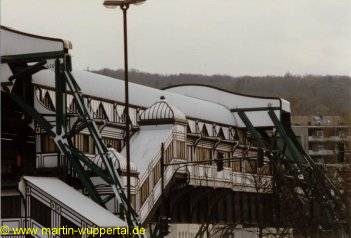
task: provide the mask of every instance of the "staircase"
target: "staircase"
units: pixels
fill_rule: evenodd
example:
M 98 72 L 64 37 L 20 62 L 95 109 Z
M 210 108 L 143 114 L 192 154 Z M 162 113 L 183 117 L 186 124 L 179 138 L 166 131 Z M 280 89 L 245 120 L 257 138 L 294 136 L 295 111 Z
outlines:
M 168 163 L 178 161 L 185 161 L 166 156 L 164 152 L 162 156 L 162 143 L 163 145 L 164 151 L 171 150 L 171 145 L 175 139 L 179 136 L 174 130 L 174 126 L 171 126 L 163 132 L 164 136 L 158 137 L 153 137 L 154 145 L 149 147 L 157 146 L 154 149 L 145 147 L 148 151 L 152 151 L 152 154 L 148 154 L 147 157 L 140 158 L 138 155 L 134 155 L 135 149 L 132 150 L 131 158 L 136 157 L 134 161 L 139 169 L 145 168 L 139 180 L 137 199 L 137 210 L 140 217 L 140 221 L 143 225 L 149 219 L 151 214 L 157 207 L 161 197 L 162 192 L 161 181 L 161 157 L 164 156 L 165 163 Z M 184 173 L 184 168 L 179 170 L 179 166 L 167 166 L 164 170 L 164 189 L 166 189 L 169 185 L 176 172 Z M 149 132 L 142 127 L 133 137 L 131 141 L 131 147 L 133 148 L 143 142 L 148 143 L 146 140 L 150 140 Z M 143 160 L 144 165 L 137 165 L 138 161 Z M 142 199 L 140 198 L 145 195 L 145 191 L 148 196 Z M 180 136 L 184 139 L 184 135 Z

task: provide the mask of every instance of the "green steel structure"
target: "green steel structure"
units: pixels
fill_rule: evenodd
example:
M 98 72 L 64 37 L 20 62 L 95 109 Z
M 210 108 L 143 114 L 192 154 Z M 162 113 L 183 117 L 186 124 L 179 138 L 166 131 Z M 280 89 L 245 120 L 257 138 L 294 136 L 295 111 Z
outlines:
M 256 129 L 252 124 L 244 111 L 238 113 L 241 119 L 245 124 L 251 137 L 259 147 L 264 148 L 266 156 L 269 158 L 274 168 L 275 177 L 277 186 L 276 192 L 284 199 L 286 203 L 293 203 L 298 215 L 297 219 L 303 221 L 310 220 L 318 229 L 331 230 L 338 228 L 344 221 L 345 206 L 340 191 L 328 177 L 322 167 L 318 165 L 305 153 L 291 129 L 289 125 L 284 125 L 278 118 L 273 109 L 267 108 L 268 114 L 274 125 L 274 134 L 270 137 Z M 318 214 L 312 214 L 315 206 L 318 206 Z M 286 200 L 287 195 L 293 196 L 292 200 Z
M 73 168 L 74 172 L 79 178 L 88 196 L 97 203 L 103 206 L 114 197 L 116 198 L 119 216 L 124 220 L 127 220 L 129 227 L 140 227 L 136 213 L 133 209 L 130 219 L 125 215 L 129 205 L 122 185 L 120 176 L 113 166 L 112 162 L 114 154 L 110 152 L 103 141 L 99 131 L 93 119 L 92 114 L 88 108 L 87 102 L 82 96 L 81 90 L 71 73 L 71 60 L 70 55 L 64 52 L 60 54 L 52 52 L 43 54 L 37 55 L 26 55 L 21 57 L 16 56 L 16 59 L 7 57 L 3 57 L 1 61 L 13 66 L 21 64 L 22 68 L 9 79 L 12 84 L 7 86 L 6 93 L 32 118 L 47 132 L 49 136 L 53 138 L 62 155 L 66 156 Z M 43 115 L 38 112 L 26 101 L 25 94 L 18 94 L 16 90 L 11 90 L 9 86 L 12 86 L 12 89 L 20 86 L 25 87 L 31 87 L 31 75 L 43 69 L 47 69 L 47 62 L 54 60 L 56 104 L 56 120 L 53 122 L 47 120 Z M 99 155 L 102 159 L 105 170 L 95 164 L 74 146 L 73 137 L 85 128 L 87 128 Z M 65 103 L 67 93 L 73 95 L 78 110 L 79 118 L 70 129 L 67 127 L 66 102 Z M 113 190 L 114 196 L 104 196 L 98 193 L 91 180 L 91 176 L 86 171 L 84 167 L 87 167 L 95 175 L 103 179 Z M 142 238 L 142 235 L 137 236 Z

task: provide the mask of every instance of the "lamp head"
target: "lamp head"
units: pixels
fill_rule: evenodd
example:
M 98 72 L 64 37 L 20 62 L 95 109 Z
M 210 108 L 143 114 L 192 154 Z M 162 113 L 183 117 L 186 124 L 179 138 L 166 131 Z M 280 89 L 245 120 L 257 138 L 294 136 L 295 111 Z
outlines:
M 141 4 L 147 0 L 104 0 L 103 5 L 107 8 L 114 8 L 123 6 L 127 5 L 136 4 Z

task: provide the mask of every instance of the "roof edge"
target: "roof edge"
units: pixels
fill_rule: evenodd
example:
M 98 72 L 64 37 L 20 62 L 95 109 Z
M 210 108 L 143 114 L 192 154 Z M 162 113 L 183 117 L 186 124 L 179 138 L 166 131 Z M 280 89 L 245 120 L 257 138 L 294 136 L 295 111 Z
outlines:
M 162 88 L 161 89 L 161 90 L 165 90 L 178 87 L 187 86 L 199 86 L 206 87 L 214 89 L 225 92 L 236 95 L 241 96 L 249 97 L 253 98 L 270 99 L 281 100 L 281 98 L 277 97 L 258 96 L 247 94 L 246 94 L 234 92 L 224 89 L 214 86 L 210 85 L 194 83 L 187 83 L 185 84 L 179 84 L 166 87 Z
M 67 49 L 72 49 L 72 43 L 68 40 L 61 39 L 59 38 L 49 37 L 38 35 L 36 35 L 29 33 L 17 30 L 3 25 L 0 25 L 0 29 L 6 30 L 15 33 L 20 34 L 26 36 L 35 38 L 40 39 L 55 41 L 63 43 L 64 48 Z

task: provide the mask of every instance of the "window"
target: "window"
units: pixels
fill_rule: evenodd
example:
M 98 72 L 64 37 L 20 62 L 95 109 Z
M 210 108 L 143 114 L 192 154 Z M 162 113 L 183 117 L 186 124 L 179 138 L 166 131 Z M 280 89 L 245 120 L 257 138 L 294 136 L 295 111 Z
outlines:
M 201 132 L 202 136 L 207 137 L 209 136 L 209 134 L 205 125 L 204 124 L 202 131 Z
M 127 119 L 126 115 L 126 111 L 124 110 L 122 114 L 121 116 L 120 114 L 120 123 L 125 123 L 126 121 L 126 117 Z
M 248 159 L 250 160 L 245 160 L 245 173 L 257 173 L 257 162 L 256 160 Z
M 48 92 L 47 92 L 44 97 L 42 101 L 42 102 L 46 108 L 47 108 L 52 111 L 56 110 L 55 109 L 52 101 Z
M 239 159 L 234 159 L 232 162 L 232 170 L 235 172 L 242 172 L 241 165 L 241 159 L 237 158 Z
M 116 103 L 113 108 L 113 122 L 119 123 L 121 120 L 118 114 L 117 107 Z
M 93 154 L 95 150 L 93 141 L 91 137 L 87 134 L 79 134 L 74 137 L 74 144 L 78 150 L 79 150 L 84 153 Z
M 120 152 L 122 148 L 122 144 L 121 140 L 113 138 L 103 137 L 103 140 L 105 144 L 109 147 L 112 147 L 113 148 L 119 152 Z
M 217 138 L 218 137 L 224 140 L 225 138 L 224 133 L 222 128 L 220 128 L 217 134 Z
M 192 133 L 191 130 L 190 126 L 188 124 L 187 127 L 187 133 L 191 134 Z
M 271 165 L 270 163 L 266 163 L 266 165 L 265 163 L 261 169 L 260 167 L 260 174 L 265 175 L 272 175 L 271 169 Z
M 187 145 L 187 157 L 188 161 L 192 161 L 193 160 L 192 149 L 193 147 L 191 145 Z
M 212 156 L 212 150 L 209 148 L 200 147 L 196 147 L 195 151 L 195 155 L 196 161 L 202 161 L 211 160 Z
M 336 146 L 336 150 L 337 160 L 340 164 L 341 163 L 345 162 L 345 143 L 343 142 L 337 142 Z
M 141 202 L 141 206 L 144 203 L 149 195 L 149 179 L 147 178 L 144 182 L 142 186 L 141 187 L 140 192 L 141 190 L 141 198 L 140 196 Z
M 171 143 L 167 148 L 164 153 L 164 160 L 166 164 L 169 164 L 173 158 L 174 157 L 173 154 L 173 143 Z
M 316 130 L 314 134 L 315 136 L 319 137 L 323 137 L 324 133 L 323 130 Z
M 231 158 L 231 153 L 228 151 L 222 151 L 218 150 L 217 152 L 217 156 L 219 152 L 220 153 L 224 156 L 221 158 L 225 159 L 227 159 Z M 224 166 L 230 168 L 231 168 L 231 161 L 229 160 L 225 160 L 224 162 Z
M 40 224 L 44 227 L 51 227 L 51 209 L 47 206 L 35 198 L 31 196 L 30 200 L 30 204 L 31 218 L 38 222 Z
M 184 159 L 186 158 L 185 153 L 185 142 L 183 141 L 175 141 L 176 154 L 176 158 L 180 159 Z
M 100 104 L 98 108 L 97 113 L 95 113 L 95 118 L 100 119 L 107 119 L 107 116 L 104 108 L 102 104 Z
M 346 134 L 345 130 L 339 129 L 337 132 L 337 136 L 340 137 L 344 138 L 346 135 Z
M 41 134 L 41 143 L 42 153 L 53 153 L 58 152 L 58 149 L 53 139 L 47 134 Z
M 159 180 L 161 176 L 161 164 L 159 160 L 153 169 L 153 185 L 157 185 L 156 184 Z
M 78 108 L 77 104 L 76 99 L 73 99 L 72 102 L 69 107 L 68 110 L 70 113 L 78 113 L 79 111 L 78 112 Z
M 19 196 L 2 196 L 1 199 L 1 218 L 17 218 L 21 217 L 21 197 Z
M 61 217 L 61 227 L 66 227 L 68 229 L 72 228 L 73 229 L 77 229 L 78 227 L 78 226 L 68 219 L 66 217 L 62 216 Z M 66 232 L 69 234 L 64 235 L 66 234 L 61 234 L 61 238 L 73 238 L 77 236 L 71 232 L 69 229 L 68 231 L 70 232 Z
M 135 194 L 131 194 L 131 204 L 132 208 L 136 209 L 136 195 Z

